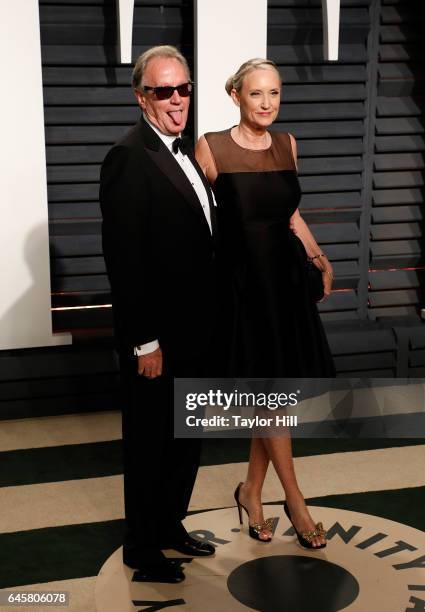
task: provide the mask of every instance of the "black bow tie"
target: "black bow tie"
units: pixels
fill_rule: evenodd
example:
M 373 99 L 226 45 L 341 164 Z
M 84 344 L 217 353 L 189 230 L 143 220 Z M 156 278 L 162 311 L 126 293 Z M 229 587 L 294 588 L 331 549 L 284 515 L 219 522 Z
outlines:
M 173 153 L 175 154 L 180 150 L 182 154 L 187 155 L 190 149 L 189 144 L 187 140 L 187 138 L 182 138 L 178 137 L 173 141 L 172 146 Z

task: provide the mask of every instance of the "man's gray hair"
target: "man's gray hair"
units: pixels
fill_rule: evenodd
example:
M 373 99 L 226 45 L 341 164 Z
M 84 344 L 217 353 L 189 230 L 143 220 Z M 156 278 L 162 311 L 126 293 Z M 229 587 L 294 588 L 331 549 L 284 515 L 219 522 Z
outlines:
M 139 56 L 135 64 L 132 75 L 132 85 L 134 89 L 138 89 L 141 87 L 143 76 L 149 61 L 157 57 L 166 58 L 172 58 L 177 60 L 182 64 L 186 71 L 190 81 L 190 70 L 186 59 L 176 47 L 169 45 L 158 45 L 149 49 Z

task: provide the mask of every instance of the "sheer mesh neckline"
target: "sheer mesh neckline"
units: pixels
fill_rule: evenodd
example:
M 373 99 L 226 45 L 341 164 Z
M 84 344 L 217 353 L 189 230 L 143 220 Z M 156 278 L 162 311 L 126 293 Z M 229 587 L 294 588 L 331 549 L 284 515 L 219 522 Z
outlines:
M 231 142 L 242 150 L 251 152 L 255 153 L 259 153 L 269 151 L 273 145 L 273 139 L 272 132 L 266 132 L 269 133 L 271 138 L 269 146 L 265 148 L 261 149 L 253 149 L 246 147 L 243 146 L 236 142 L 231 133 L 232 129 L 237 126 L 235 125 L 230 128 L 228 132 Z
M 243 147 L 234 141 L 230 134 L 231 128 L 218 132 L 211 132 L 204 134 L 209 145 L 216 167 L 218 174 L 227 174 L 245 172 L 267 172 L 289 170 L 297 172 L 295 166 L 292 156 L 290 139 L 288 133 L 270 131 L 271 141 L 271 145 L 266 149 L 248 149 Z

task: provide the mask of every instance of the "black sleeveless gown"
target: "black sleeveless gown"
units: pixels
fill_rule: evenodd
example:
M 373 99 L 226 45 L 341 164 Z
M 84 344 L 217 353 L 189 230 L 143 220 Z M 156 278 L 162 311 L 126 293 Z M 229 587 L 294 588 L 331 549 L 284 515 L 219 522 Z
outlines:
M 228 356 L 227 375 L 243 377 L 332 377 L 335 373 L 331 354 L 317 308 L 310 295 L 306 277 L 305 262 L 306 254 L 302 242 L 289 228 L 289 220 L 299 204 L 301 193 L 288 134 L 271 132 L 272 142 L 269 148 L 257 151 L 241 147 L 231 138 L 230 130 L 204 134 L 215 161 L 218 174 L 214 187 L 225 268 L 228 280 L 224 311 L 229 314 L 222 339 L 227 347 L 225 351 Z

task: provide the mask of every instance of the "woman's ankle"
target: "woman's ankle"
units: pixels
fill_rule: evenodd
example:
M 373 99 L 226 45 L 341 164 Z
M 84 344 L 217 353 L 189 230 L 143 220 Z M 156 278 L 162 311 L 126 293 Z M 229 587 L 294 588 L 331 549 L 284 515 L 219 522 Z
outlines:
M 250 497 L 261 499 L 262 487 L 259 487 L 253 483 L 247 480 L 243 483 L 243 484 L 241 488 L 244 494 L 249 496 Z
M 285 491 L 285 498 L 286 500 L 289 504 L 294 503 L 298 503 L 301 501 L 305 501 L 302 493 L 300 489 L 293 489 L 290 491 Z

